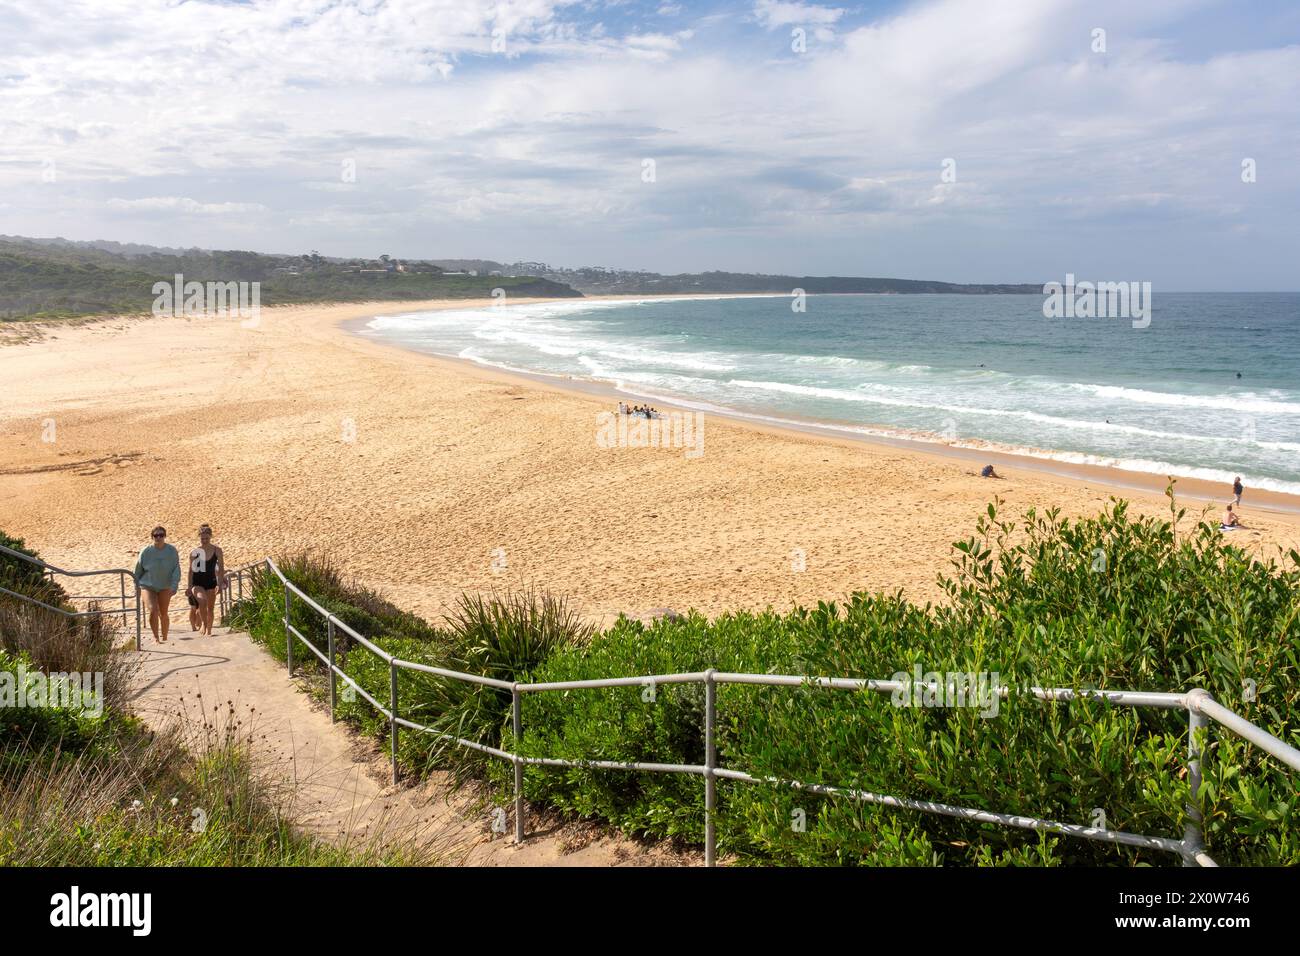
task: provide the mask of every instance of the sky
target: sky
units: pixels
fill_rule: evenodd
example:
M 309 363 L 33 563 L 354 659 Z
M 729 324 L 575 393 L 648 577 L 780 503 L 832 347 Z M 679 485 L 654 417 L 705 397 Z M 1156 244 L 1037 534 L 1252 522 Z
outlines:
M 944 0 L 850 3 L 537 0 L 0 0 L 0 233 L 284 253 L 514 260 L 672 272 L 709 270 L 1034 283 L 1065 278 L 1150 281 L 1156 290 L 1294 290 L 1300 287 L 1300 4 L 1267 0 Z

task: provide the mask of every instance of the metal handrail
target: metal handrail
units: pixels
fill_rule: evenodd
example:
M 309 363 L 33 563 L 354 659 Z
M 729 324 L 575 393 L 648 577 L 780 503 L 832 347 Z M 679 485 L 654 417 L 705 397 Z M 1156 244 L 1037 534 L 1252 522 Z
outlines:
M 30 554 L 0 544 L 0 552 L 38 566 L 49 572 L 70 577 L 81 577 L 125 574 L 133 577 L 133 572 L 120 568 L 73 571 L 60 568 Z
M 88 601 L 92 605 L 88 611 L 77 612 L 51 605 L 29 596 L 1 587 L 0 592 L 46 610 L 71 618 L 96 617 L 135 614 L 135 642 L 137 651 L 141 649 L 141 616 L 140 587 L 133 571 L 120 568 L 73 571 L 62 569 L 34 556 L 0 544 L 0 553 L 36 566 L 49 575 L 52 584 L 56 575 L 74 578 L 101 576 L 117 576 L 119 580 L 119 593 L 117 597 L 100 595 L 84 596 L 70 595 L 69 600 Z M 116 608 L 101 608 L 95 603 L 102 600 L 118 600 L 121 606 Z M 134 603 L 128 606 L 126 582 L 128 578 L 132 583 Z
M 1007 814 L 849 788 L 764 777 L 718 767 L 715 742 L 717 687 L 720 683 L 771 686 L 805 686 L 886 693 L 903 689 L 922 690 L 934 687 L 926 682 L 721 672 L 713 669 L 697 672 L 539 683 L 510 682 L 402 660 L 377 647 L 305 594 L 269 558 L 228 573 L 238 581 L 239 600 L 243 598 L 243 575 L 265 568 L 284 585 L 286 653 L 289 675 L 293 674 L 293 637 L 305 644 L 330 671 L 330 716 L 336 721 L 337 684 L 340 677 L 389 720 L 392 779 L 398 781 L 398 727 L 423 732 L 513 763 L 514 769 L 515 841 L 525 840 L 523 773 L 525 765 L 701 775 L 705 782 L 705 866 L 716 865 L 716 781 L 720 779 L 748 783 L 771 784 L 873 804 L 1178 854 L 1186 866 L 1218 866 L 1205 849 L 1197 800 L 1202 781 L 1200 761 L 1210 720 L 1300 772 L 1300 751 L 1217 702 L 1205 689 L 1195 688 L 1184 693 L 1119 691 L 1036 687 L 995 689 L 1002 699 L 1020 693 L 1046 702 L 1067 703 L 1083 699 L 1103 701 L 1119 706 L 1186 710 L 1189 723 L 1187 766 L 1191 800 L 1186 807 L 1185 829 L 1181 839 L 1090 827 L 1017 814 Z M 512 692 L 512 727 L 516 748 L 522 739 L 522 696 L 528 693 L 693 683 L 705 684 L 704 764 L 652 763 L 531 757 L 461 738 L 400 717 L 397 678 L 398 669 L 414 670 Z M 335 632 L 339 629 L 386 662 L 390 670 L 390 700 L 385 708 L 336 664 Z M 327 623 L 328 653 L 323 655 L 291 622 L 291 596 L 296 596 L 323 617 Z

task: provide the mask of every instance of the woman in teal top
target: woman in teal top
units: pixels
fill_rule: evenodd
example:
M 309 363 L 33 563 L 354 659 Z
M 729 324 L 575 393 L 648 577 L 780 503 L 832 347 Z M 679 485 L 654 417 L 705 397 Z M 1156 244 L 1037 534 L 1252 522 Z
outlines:
M 169 624 L 168 606 L 180 583 L 180 563 L 176 548 L 166 542 L 166 530 L 159 525 L 152 532 L 153 543 L 142 550 L 135 568 L 135 578 L 148 603 L 149 623 L 156 642 L 161 643 L 168 641 Z

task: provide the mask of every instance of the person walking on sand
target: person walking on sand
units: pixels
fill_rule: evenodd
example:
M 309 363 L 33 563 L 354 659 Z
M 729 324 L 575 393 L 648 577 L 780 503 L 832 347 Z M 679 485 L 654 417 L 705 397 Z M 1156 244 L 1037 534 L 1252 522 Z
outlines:
M 152 543 L 141 550 L 134 572 L 136 580 L 147 601 L 149 624 L 157 643 L 167 643 L 169 628 L 168 606 L 180 583 L 180 566 L 177 551 L 172 545 L 166 543 L 166 530 L 160 525 L 152 530 Z
M 1243 490 L 1243 484 L 1239 475 L 1235 479 L 1232 487 L 1234 495 L 1234 503 L 1239 507 L 1240 507 Z
M 190 566 L 187 584 L 187 593 L 197 601 L 202 635 L 211 636 L 214 616 L 214 609 L 219 587 L 225 577 L 224 558 L 222 549 L 212 544 L 212 529 L 205 523 L 199 528 L 200 546 L 190 552 Z

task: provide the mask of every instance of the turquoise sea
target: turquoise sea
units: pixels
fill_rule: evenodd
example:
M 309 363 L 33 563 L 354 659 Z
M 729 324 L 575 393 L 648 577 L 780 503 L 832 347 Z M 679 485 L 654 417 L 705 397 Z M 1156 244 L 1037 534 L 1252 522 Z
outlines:
M 1044 318 L 1042 295 L 848 295 L 807 297 L 805 312 L 793 311 L 790 296 L 564 301 L 382 316 L 371 321 L 365 333 L 413 348 L 509 369 L 602 381 L 633 395 L 778 422 L 815 420 L 846 431 L 993 448 L 1067 461 L 1228 482 L 1240 473 L 1248 486 L 1300 495 L 1300 294 L 1156 293 L 1148 328 L 1137 328 L 1123 318 Z

